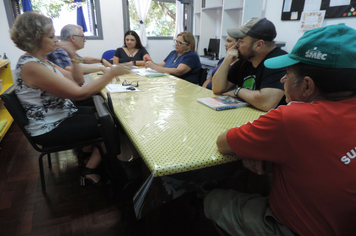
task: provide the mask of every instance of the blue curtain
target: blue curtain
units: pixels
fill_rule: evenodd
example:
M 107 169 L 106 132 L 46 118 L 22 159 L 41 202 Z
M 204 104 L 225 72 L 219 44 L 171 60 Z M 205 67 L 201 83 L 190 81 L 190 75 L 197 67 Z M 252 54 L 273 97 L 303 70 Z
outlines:
M 25 12 L 29 11 L 33 11 L 32 7 L 31 0 L 22 0 L 23 11 Z
M 83 32 L 87 32 L 87 29 L 85 20 L 83 12 L 82 6 L 78 4 L 77 7 L 77 25 L 78 25 L 82 26 L 83 30 Z M 80 3 L 83 1 L 81 0 L 76 0 L 74 1 Z

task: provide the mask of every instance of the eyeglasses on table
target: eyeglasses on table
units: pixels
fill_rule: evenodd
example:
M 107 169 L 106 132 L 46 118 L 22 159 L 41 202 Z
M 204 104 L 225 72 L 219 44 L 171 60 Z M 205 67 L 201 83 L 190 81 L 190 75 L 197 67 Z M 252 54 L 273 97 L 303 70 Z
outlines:
M 131 86 L 138 87 L 139 85 L 138 81 L 130 82 L 129 83 L 126 79 L 122 82 L 122 86 Z

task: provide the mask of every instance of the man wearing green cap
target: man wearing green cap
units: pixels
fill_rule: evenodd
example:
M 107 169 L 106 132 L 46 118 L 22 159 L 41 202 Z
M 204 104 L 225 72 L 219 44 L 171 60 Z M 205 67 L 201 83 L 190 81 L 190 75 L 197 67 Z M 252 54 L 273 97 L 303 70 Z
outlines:
M 274 24 L 266 18 L 251 18 L 247 23 L 239 28 L 228 29 L 227 32 L 230 37 L 239 39 L 235 45 L 228 50 L 224 59 L 212 80 L 212 89 L 215 94 L 222 94 L 240 98 L 246 101 L 256 108 L 267 111 L 280 105 L 285 105 L 283 86 L 279 79 L 285 75 L 285 68 L 271 69 L 265 67 L 263 62 L 267 59 L 282 55 L 287 54 L 284 50 L 276 46 L 274 40 L 277 34 Z M 230 67 L 231 62 L 236 60 L 238 57 L 240 60 Z M 232 87 L 236 89 L 227 93 Z
M 255 194 L 247 194 L 231 190 L 213 190 L 204 198 L 204 210 L 206 215 L 231 235 L 330 235 L 355 235 L 356 227 L 354 220 L 356 213 L 356 54 L 356 30 L 341 24 L 319 28 L 306 32 L 298 41 L 290 54 L 270 59 L 264 62 L 267 68 L 287 68 L 287 73 L 282 79 L 288 104 L 272 110 L 253 122 L 229 130 L 218 137 L 217 144 L 219 151 L 224 154 L 235 154 L 241 158 L 245 167 L 259 174 L 263 174 L 262 161 L 270 161 L 273 166 L 273 180 L 270 194 L 268 198 Z

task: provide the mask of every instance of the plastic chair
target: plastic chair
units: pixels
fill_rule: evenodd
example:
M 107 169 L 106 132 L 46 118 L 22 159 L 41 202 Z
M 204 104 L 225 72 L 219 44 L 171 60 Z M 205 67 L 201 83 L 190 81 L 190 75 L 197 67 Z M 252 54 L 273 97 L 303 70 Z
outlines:
M 11 87 L 7 89 L 4 93 L 0 95 L 1 99 L 4 101 L 5 108 L 6 107 L 10 114 L 34 149 L 41 153 L 39 157 L 39 164 L 41 183 L 43 193 L 46 191 L 45 180 L 43 166 L 43 162 L 42 160 L 43 156 L 47 155 L 49 168 L 52 167 L 51 163 L 50 154 L 61 151 L 68 150 L 76 148 L 82 148 L 91 145 L 95 145 L 99 150 L 102 155 L 102 151 L 99 145 L 95 144 L 102 141 L 102 138 L 99 138 L 71 144 L 66 145 L 50 146 L 43 146 L 36 144 L 27 130 L 26 126 L 29 122 L 28 117 L 27 119 L 26 113 L 17 96 L 14 90 L 16 85 L 12 85 Z
M 105 51 L 102 55 L 102 58 L 107 60 L 108 61 L 112 62 L 113 57 L 116 50 L 109 50 Z
M 200 69 L 199 78 L 199 85 L 202 86 L 206 80 L 207 79 L 207 75 L 208 73 L 207 74 L 208 69 L 206 68 L 202 68 Z

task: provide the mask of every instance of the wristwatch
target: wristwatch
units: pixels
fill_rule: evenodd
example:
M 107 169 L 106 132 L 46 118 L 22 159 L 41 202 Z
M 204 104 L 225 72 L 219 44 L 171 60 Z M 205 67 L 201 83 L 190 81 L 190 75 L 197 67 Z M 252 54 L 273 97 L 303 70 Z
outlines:
M 132 61 L 134 63 L 132 64 L 136 66 L 136 61 Z
M 243 88 L 241 87 L 239 87 L 234 90 L 234 94 L 237 98 L 238 96 L 238 94 L 241 89 Z

